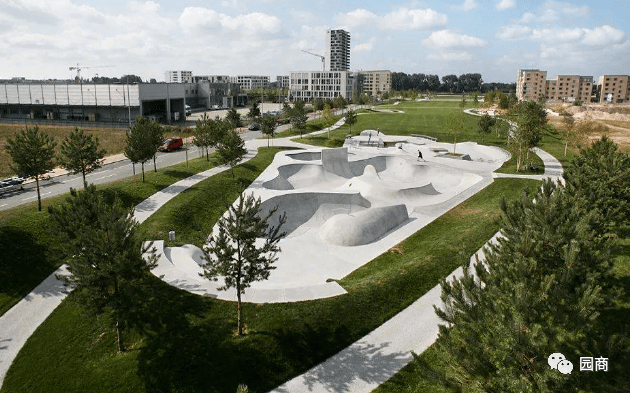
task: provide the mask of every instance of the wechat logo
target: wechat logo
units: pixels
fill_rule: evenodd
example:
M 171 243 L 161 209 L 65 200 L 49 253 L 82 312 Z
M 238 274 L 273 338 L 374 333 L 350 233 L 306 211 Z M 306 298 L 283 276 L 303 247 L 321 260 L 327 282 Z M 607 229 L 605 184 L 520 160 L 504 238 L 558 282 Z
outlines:
M 564 355 L 560 353 L 552 353 L 548 358 L 548 363 L 551 369 L 556 369 L 564 374 L 571 374 L 572 368 L 573 370 L 573 365 L 570 361 L 566 359 Z

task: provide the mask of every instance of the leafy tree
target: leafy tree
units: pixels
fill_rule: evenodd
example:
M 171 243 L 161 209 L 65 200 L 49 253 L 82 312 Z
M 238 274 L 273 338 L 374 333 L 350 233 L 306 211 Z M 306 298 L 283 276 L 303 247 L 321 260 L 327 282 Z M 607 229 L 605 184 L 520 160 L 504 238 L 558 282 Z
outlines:
M 491 131 L 493 126 L 495 126 L 496 120 L 495 118 L 487 114 L 483 114 L 485 115 L 481 116 L 478 122 L 478 132 L 483 135 L 482 136 L 482 141 L 483 143 L 483 138 L 485 134 L 489 134 Z
M 345 114 L 344 119 L 345 123 L 348 124 L 349 128 L 349 133 L 351 134 L 352 130 L 351 132 L 352 125 L 356 123 L 357 121 L 357 115 L 355 111 L 351 110 L 350 110 Z
M 347 102 L 345 98 L 341 95 L 337 95 L 339 96 L 334 97 L 333 101 L 333 105 L 335 108 L 342 109 L 346 108 L 347 104 Z
M 157 148 L 156 145 L 156 140 L 155 123 L 159 128 L 159 124 L 139 116 L 135 124 L 127 131 L 127 144 L 124 152 L 125 156 L 131 160 L 133 164 L 140 162 L 142 169 L 142 180 L 144 183 L 145 179 L 144 164 L 154 156 Z
M 457 91 L 458 85 L 458 81 L 459 81 L 457 76 L 450 74 L 452 75 L 447 75 L 442 77 L 442 91 L 452 93 Z
M 457 140 L 459 135 L 463 133 L 465 129 L 464 116 L 463 112 L 459 112 L 448 119 L 446 123 L 446 127 L 450 132 L 453 136 L 454 140 L 453 145 L 453 154 L 456 154 L 456 146 Z
M 151 142 L 154 147 L 153 158 L 154 168 L 154 172 L 157 172 L 156 161 L 156 156 L 158 149 L 164 142 L 164 131 L 162 127 L 159 123 L 155 121 L 150 121 L 149 125 L 151 133 Z
M 208 245 L 204 247 L 204 259 L 208 262 L 203 266 L 204 270 L 203 276 L 216 282 L 219 276 L 223 277 L 225 284 L 218 289 L 225 290 L 235 287 L 237 296 L 237 326 L 239 335 L 243 335 L 242 310 L 241 298 L 245 291 L 253 282 L 267 279 L 277 260 L 277 253 L 281 251 L 278 243 L 285 234 L 280 232 L 280 228 L 286 220 L 286 214 L 281 214 L 277 226 L 269 226 L 269 220 L 277 212 L 277 207 L 264 214 L 261 210 L 261 198 L 255 199 L 252 194 L 245 196 L 241 190 L 240 196 L 234 205 L 229 206 L 227 211 L 218 222 L 218 233 L 210 237 Z M 257 245 L 257 239 L 264 239 L 263 245 Z
M 238 113 L 234 107 L 233 107 L 228 110 L 228 111 L 225 119 L 230 127 L 233 130 L 239 127 L 242 127 L 242 122 L 240 113 Z
M 304 101 L 299 100 L 294 103 L 293 108 L 290 109 L 290 120 L 292 128 L 296 128 L 300 134 L 300 138 L 302 138 L 303 131 L 306 129 L 306 123 L 308 119 L 305 109 L 305 105 Z
M 82 173 L 84 188 L 87 188 L 86 174 L 91 172 L 101 167 L 103 162 L 103 158 L 105 154 L 105 150 L 99 148 L 99 143 L 98 138 L 90 134 L 85 134 L 82 130 L 77 127 L 62 142 L 60 152 L 60 165 L 74 174 Z
M 257 119 L 261 116 L 261 112 L 257 102 L 254 101 L 251 108 L 250 109 L 247 116 L 251 121 L 255 121 Z
M 244 148 L 245 143 L 238 133 L 234 130 L 230 130 L 226 134 L 222 143 L 218 146 L 217 150 L 219 157 L 219 162 L 222 164 L 226 164 L 230 166 L 233 178 L 234 178 L 234 168 L 243 158 L 247 154 L 247 149 Z
M 10 137 L 6 139 L 6 149 L 13 161 L 11 167 L 19 176 L 26 177 L 34 177 L 36 181 L 38 204 L 38 210 L 41 211 L 40 178 L 55 167 L 55 151 L 56 143 L 51 136 L 39 130 L 38 126 L 31 127 L 33 128 L 28 127 L 16 134 L 14 139 Z
M 617 145 L 605 136 L 587 148 L 583 148 L 580 155 L 574 159 L 564 172 L 567 189 L 581 201 L 584 211 L 598 209 L 603 214 L 606 231 L 619 233 L 627 229 L 630 224 L 630 156 L 626 153 L 618 151 Z
M 464 390 L 510 392 L 571 391 L 579 381 L 579 376 L 568 378 L 548 366 L 547 359 L 551 353 L 560 352 L 573 359 L 592 353 L 590 341 L 597 335 L 599 310 L 612 304 L 613 300 L 611 265 L 606 243 L 597 231 L 602 217 L 596 210 L 586 210 L 576 202 L 576 197 L 559 185 L 547 179 L 533 196 L 524 195 L 522 199 L 510 204 L 503 203 L 502 238 L 487 248 L 485 261 L 473 264 L 476 277 L 468 271 L 468 261 L 464 263 L 464 276 L 449 282 L 445 280 L 441 281 L 443 306 L 435 312 L 447 324 L 440 326 L 439 344 L 448 357 Z
M 111 326 L 116 329 L 118 351 L 125 351 L 122 336 L 124 330 L 138 323 L 136 319 L 145 300 L 144 289 L 148 279 L 149 270 L 156 265 L 154 251 L 144 246 L 137 232 L 138 223 L 133 219 L 131 211 L 123 207 L 121 200 L 115 197 L 113 201 L 106 201 L 96 190 L 95 185 L 89 185 L 85 191 L 72 190 L 64 205 L 48 208 L 52 225 L 59 237 L 60 251 L 72 275 L 62 277 L 66 284 L 73 286 L 77 301 L 89 314 L 111 313 Z
M 325 127 L 328 128 L 328 140 L 330 137 L 330 128 L 333 124 L 334 118 L 331 109 L 330 104 L 327 102 L 324 107 L 322 114 L 322 116 L 324 120 Z
M 209 148 L 212 144 L 212 134 L 210 130 L 211 126 L 210 123 L 212 120 L 204 113 L 201 118 L 196 121 L 196 124 L 193 130 L 193 143 L 203 152 L 205 149 L 207 162 L 209 160 Z
M 323 100 L 324 99 L 318 98 L 313 101 L 313 106 L 315 110 L 319 111 L 324 109 L 325 104 Z
M 266 116 L 262 118 L 261 127 L 261 132 L 268 137 L 268 146 L 269 148 L 269 139 L 274 137 L 272 136 L 274 136 L 277 125 L 277 118 L 273 116 Z
M 534 101 L 523 101 L 515 106 L 512 111 L 515 117 L 516 127 L 512 132 L 510 141 L 512 150 L 514 151 L 517 157 L 517 171 L 519 171 L 524 159 L 529 156 L 530 149 L 536 146 L 541 138 L 542 130 L 547 123 L 547 115 L 542 105 Z

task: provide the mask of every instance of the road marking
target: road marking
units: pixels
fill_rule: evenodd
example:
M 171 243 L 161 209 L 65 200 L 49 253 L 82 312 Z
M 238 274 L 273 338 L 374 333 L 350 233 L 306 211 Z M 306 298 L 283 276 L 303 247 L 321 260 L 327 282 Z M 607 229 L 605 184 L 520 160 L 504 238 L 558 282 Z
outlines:
M 31 197 L 25 198 L 22 200 L 27 200 L 35 198 L 37 198 L 37 195 Z M 46 192 L 48 193 L 39 194 L 42 196 L 50 194 L 52 192 Z
M 96 180 L 100 180 L 102 179 L 111 177 L 115 175 L 116 174 L 112 174 L 110 175 L 105 176 L 98 178 L 94 179 L 96 182 Z

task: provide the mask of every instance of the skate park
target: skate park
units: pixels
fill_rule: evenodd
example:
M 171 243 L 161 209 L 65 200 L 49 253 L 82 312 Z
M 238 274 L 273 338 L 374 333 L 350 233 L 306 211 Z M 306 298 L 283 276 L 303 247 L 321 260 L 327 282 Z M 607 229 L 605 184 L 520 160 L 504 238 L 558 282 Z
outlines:
M 287 236 L 279 242 L 282 251 L 268 280 L 253 283 L 243 296 L 245 303 L 281 303 L 325 298 L 346 294 L 344 288 L 336 282 L 397 244 L 492 182 L 492 173 L 511 157 L 502 149 L 470 142 L 455 145 L 458 155 L 453 155 L 453 144 L 436 142 L 428 138 L 389 136 L 374 130 L 365 130 L 358 136 L 347 139 L 343 147 L 286 151 L 277 154 L 272 163 L 245 191 L 262 200 L 262 215 L 278 207 L 269 222 L 277 226 L 279 215 L 286 213 L 287 220 L 282 227 Z M 219 291 L 223 281 L 212 282 L 200 276 L 203 271 L 203 250 L 192 244 L 166 248 L 162 240 L 153 242 L 159 254 L 158 266 L 152 272 L 172 286 L 194 293 L 224 300 L 235 300 L 235 290 Z

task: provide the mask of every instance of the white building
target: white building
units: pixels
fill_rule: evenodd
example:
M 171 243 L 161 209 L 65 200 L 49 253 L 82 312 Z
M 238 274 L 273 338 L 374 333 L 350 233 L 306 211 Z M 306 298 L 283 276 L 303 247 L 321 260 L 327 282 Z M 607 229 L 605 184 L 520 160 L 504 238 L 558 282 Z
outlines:
M 338 29 L 340 30 L 327 30 L 326 42 L 327 44 L 326 59 L 328 62 L 328 71 L 348 71 L 350 68 L 350 34 L 344 30 Z
M 346 71 L 297 71 L 290 73 L 290 83 L 289 90 L 293 99 L 304 100 L 309 100 L 318 98 L 327 99 L 332 99 L 340 95 L 351 101 L 353 93 L 356 89 L 356 78 L 353 73 Z
M 230 82 L 240 84 L 241 90 L 250 90 L 260 88 L 265 88 L 269 86 L 270 81 L 270 77 L 268 76 L 241 75 L 237 76 L 230 77 Z
M 211 83 L 231 83 L 231 81 L 230 76 L 226 75 L 195 75 L 194 78 L 194 82 L 196 83 L 202 81 L 207 81 Z
M 165 83 L 193 83 L 193 78 L 192 71 L 176 70 L 178 71 L 165 71 Z
M 290 76 L 288 75 L 279 75 L 277 76 L 276 77 L 276 81 L 278 88 L 282 89 L 287 88 L 290 86 Z

